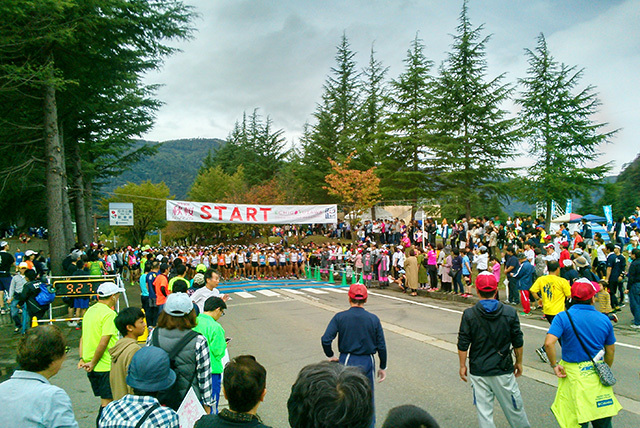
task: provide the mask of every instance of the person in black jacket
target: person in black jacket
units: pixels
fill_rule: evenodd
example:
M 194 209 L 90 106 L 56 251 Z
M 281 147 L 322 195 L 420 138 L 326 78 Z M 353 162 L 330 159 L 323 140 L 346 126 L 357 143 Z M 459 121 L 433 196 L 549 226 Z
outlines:
M 464 310 L 458 335 L 458 350 L 460 366 L 459 376 L 465 383 L 470 377 L 480 428 L 494 427 L 493 419 L 494 397 L 497 398 L 508 421 L 513 428 L 527 428 L 531 426 L 524 409 L 523 402 L 516 379 L 522 374 L 523 342 L 523 335 L 515 308 L 503 304 L 496 299 L 497 281 L 494 275 L 488 271 L 479 274 L 476 280 L 476 287 L 480 300 L 474 307 Z M 511 356 L 511 346 L 516 357 L 515 364 Z M 467 358 L 469 357 L 470 375 L 468 377 Z
M 628 287 L 625 292 L 629 295 L 630 306 L 633 317 L 633 321 L 631 325 L 632 328 L 640 329 L 640 249 L 633 249 L 630 256 L 632 260 L 628 273 Z
M 46 311 L 46 307 L 41 306 L 36 300 L 35 298 L 40 292 L 40 287 L 41 281 L 36 279 L 37 275 L 36 271 L 32 269 L 27 269 L 24 274 L 28 282 L 24 285 L 21 293 L 16 297 L 18 301 L 18 305 L 22 306 L 23 310 L 27 310 L 29 316 L 28 318 L 30 321 L 32 317 L 41 317 Z M 28 322 L 23 327 L 23 333 L 31 326 Z

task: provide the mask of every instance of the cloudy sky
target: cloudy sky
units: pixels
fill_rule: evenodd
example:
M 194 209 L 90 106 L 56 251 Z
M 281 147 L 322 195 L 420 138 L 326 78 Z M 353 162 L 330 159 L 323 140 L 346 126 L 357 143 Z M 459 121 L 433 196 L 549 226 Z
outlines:
M 389 67 L 388 78 L 396 78 L 403 70 L 403 63 L 410 41 L 418 34 L 426 46 L 425 54 L 439 66 L 450 47 L 463 0 L 185 0 L 201 15 L 195 22 L 196 31 L 194 40 L 176 45 L 184 51 L 171 57 L 160 71 L 147 77 L 147 82 L 163 84 L 157 95 L 165 104 L 159 112 L 156 125 L 146 138 L 159 141 L 192 137 L 225 138 L 244 111 L 251 112 L 256 108 L 273 119 L 275 127 L 283 129 L 289 141 L 297 141 L 305 123 L 310 120 L 322 93 L 322 86 L 335 62 L 334 56 L 343 31 L 347 35 L 359 66 L 364 68 L 373 44 L 378 59 Z M 535 47 L 537 35 L 544 33 L 551 53 L 558 61 L 585 69 L 581 86 L 596 85 L 602 105 L 596 120 L 609 123 L 608 129 L 621 129 L 612 141 L 601 148 L 603 161 L 612 161 L 616 173 L 640 151 L 640 0 L 469 0 L 469 17 L 474 26 L 485 24 L 485 35 L 492 35 L 487 47 L 488 72 L 490 79 L 505 71 L 507 81 L 513 82 L 526 75 L 527 63 L 523 49 Z

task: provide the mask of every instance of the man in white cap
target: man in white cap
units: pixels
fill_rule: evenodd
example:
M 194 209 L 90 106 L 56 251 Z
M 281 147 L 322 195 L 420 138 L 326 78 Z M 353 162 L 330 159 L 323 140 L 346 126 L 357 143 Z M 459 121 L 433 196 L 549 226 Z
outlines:
M 15 265 L 15 260 L 12 254 L 8 253 L 9 245 L 5 240 L 0 243 L 0 314 L 5 315 L 9 310 L 5 305 L 4 294 L 9 291 L 12 277 L 12 272 Z
M 97 422 L 105 406 L 113 401 L 110 383 L 111 356 L 107 350 L 115 345 L 118 339 L 118 331 L 114 321 L 117 315 L 114 308 L 121 294 L 124 290 L 112 282 L 104 282 L 97 288 L 98 302 L 89 308 L 85 314 L 82 326 L 82 334 L 79 346 L 79 354 L 80 358 L 77 367 L 86 371 L 93 391 L 94 395 L 101 398 L 101 403 L 97 418 Z

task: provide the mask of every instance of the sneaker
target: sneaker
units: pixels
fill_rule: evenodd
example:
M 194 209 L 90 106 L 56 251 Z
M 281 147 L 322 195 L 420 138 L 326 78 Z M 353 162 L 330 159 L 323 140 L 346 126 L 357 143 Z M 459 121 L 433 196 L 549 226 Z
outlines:
M 76 327 L 78 325 L 77 322 L 73 321 L 70 321 L 66 324 L 70 327 Z
M 630 327 L 636 329 L 640 329 L 640 325 L 631 324 Z
M 536 352 L 541 360 L 545 363 L 549 363 L 549 360 L 545 350 L 541 347 L 542 348 L 536 348 Z
M 1 309 L 0 310 L 0 315 L 4 315 L 7 314 L 7 310 L 3 308 Z
M 616 314 L 612 314 L 612 321 L 613 319 L 614 323 L 617 323 L 618 322 L 618 318 Z
M 530 316 L 530 313 L 520 312 L 519 313 L 520 315 L 526 317 Z

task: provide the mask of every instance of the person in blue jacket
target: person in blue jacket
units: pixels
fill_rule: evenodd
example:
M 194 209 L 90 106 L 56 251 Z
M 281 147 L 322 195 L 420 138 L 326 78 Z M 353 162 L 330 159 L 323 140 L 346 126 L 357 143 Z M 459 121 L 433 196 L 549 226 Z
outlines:
M 529 290 L 533 284 L 535 277 L 535 269 L 529 261 L 524 253 L 518 253 L 518 258 L 520 265 L 516 272 L 511 274 L 518 283 L 518 288 L 520 296 L 520 301 L 522 305 L 524 315 L 528 315 L 531 310 Z

